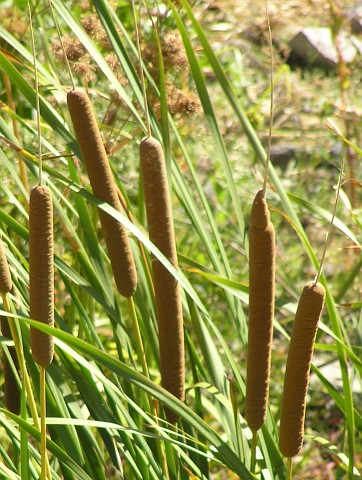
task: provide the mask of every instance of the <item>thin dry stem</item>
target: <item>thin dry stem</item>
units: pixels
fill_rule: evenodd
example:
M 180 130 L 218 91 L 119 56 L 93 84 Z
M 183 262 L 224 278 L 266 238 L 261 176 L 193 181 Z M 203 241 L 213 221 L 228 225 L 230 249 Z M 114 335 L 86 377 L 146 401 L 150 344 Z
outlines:
M 55 16 L 51 0 L 48 0 L 49 7 L 51 12 L 52 16 L 57 32 L 58 37 L 63 53 L 64 57 L 70 77 L 70 78 L 72 85 L 73 90 L 75 87 L 74 77 L 73 77 L 70 65 L 69 60 L 65 51 L 64 45 L 63 43 L 59 25 Z
M 30 4 L 28 0 L 29 22 L 30 28 L 32 49 L 34 64 L 34 77 L 36 96 L 37 125 L 38 150 L 39 165 L 39 169 L 38 180 L 40 186 L 42 182 L 42 157 L 41 138 L 40 115 L 40 102 L 39 93 L 38 74 L 36 58 L 35 44 L 34 33 L 32 22 L 32 14 Z
M 343 157 L 342 160 L 338 181 L 335 200 L 333 210 L 332 217 L 330 222 L 328 231 L 325 243 L 319 268 L 314 281 L 314 284 L 318 284 L 317 283 L 321 274 L 326 254 L 327 250 L 330 240 L 333 228 L 334 221 L 336 213 L 340 192 L 342 181 L 344 175 L 345 157 Z
M 270 160 L 270 156 L 272 136 L 273 121 L 274 103 L 274 78 L 273 74 L 274 66 L 274 61 L 272 44 L 272 35 L 269 16 L 268 7 L 268 2 L 269 1 L 265 0 L 266 16 L 268 29 L 270 52 L 270 88 L 271 92 L 270 97 L 270 114 L 269 127 L 268 140 L 266 160 L 264 177 L 263 188 L 263 192 L 265 196 L 265 194 L 268 177 L 269 166 Z
M 2 75 L 6 92 L 6 96 L 8 101 L 9 107 L 16 114 L 16 108 L 12 92 L 10 80 L 7 74 L 3 73 Z M 26 170 L 25 162 L 19 157 L 19 163 L 20 175 L 21 181 L 27 193 L 29 193 L 29 187 Z M 20 145 L 21 139 L 19 130 L 18 123 L 14 117 L 12 117 L 12 121 L 14 134 Z M 27 201 L 26 206 L 27 208 Z
M 145 85 L 145 81 L 143 69 L 140 42 L 140 27 L 138 27 L 136 16 L 134 0 L 131 0 L 133 18 L 135 30 L 136 39 L 136 43 L 138 54 L 138 58 L 140 74 L 142 91 L 144 104 L 144 111 L 148 137 L 152 136 L 151 135 L 151 129 L 149 112 L 148 107 L 146 90 Z M 140 8 L 139 14 L 141 17 L 141 6 Z

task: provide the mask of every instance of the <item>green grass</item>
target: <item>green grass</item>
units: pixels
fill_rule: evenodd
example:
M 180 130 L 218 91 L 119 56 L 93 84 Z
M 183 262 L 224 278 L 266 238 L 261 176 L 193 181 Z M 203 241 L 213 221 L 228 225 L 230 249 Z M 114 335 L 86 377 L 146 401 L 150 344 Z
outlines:
M 256 475 L 250 474 L 251 434 L 243 418 L 248 314 L 248 224 L 252 198 L 261 185 L 254 168 L 262 175 L 266 154 L 261 140 L 268 128 L 262 110 L 262 102 L 270 96 L 266 77 L 259 80 L 266 87 L 259 103 L 252 106 L 243 86 L 248 84 L 247 73 L 238 67 L 241 53 L 229 46 L 218 55 L 211 42 L 211 34 L 198 20 L 198 4 L 191 8 L 185 0 L 156 5 L 168 11 L 156 30 L 143 6 L 140 19 L 142 43 L 155 46 L 156 77 L 149 59 L 143 58 L 153 135 L 164 144 L 170 182 L 180 269 L 176 271 L 148 239 L 137 146 L 146 133 L 146 129 L 133 23 L 128 2 L 92 1 L 91 10 L 97 20 L 95 33 L 89 36 L 81 24 L 89 13 L 79 3 L 53 0 L 54 12 L 63 34 L 77 38 L 95 69 L 93 81 L 73 71 L 76 85 L 89 89 L 102 133 L 115 152 L 109 157 L 118 186 L 131 215 L 121 214 L 92 196 L 66 106 L 66 94 L 72 84 L 64 62 L 56 61 L 53 45 L 57 42 L 56 29 L 48 5 L 32 4 L 39 78 L 44 179 L 52 192 L 54 204 L 55 265 L 55 359 L 47 371 L 47 446 L 52 479 L 105 478 L 159 479 L 286 478 L 286 464 L 278 449 L 278 422 L 286 354 L 294 314 L 303 283 L 315 277 L 331 215 L 338 169 L 315 168 L 313 161 L 291 163 L 285 172 L 271 165 L 267 195 L 277 236 L 277 289 L 270 405 L 266 422 L 260 433 Z M 328 294 L 317 338 L 307 408 L 305 445 L 293 468 L 296 476 L 316 467 L 322 472 L 327 459 L 333 463 L 334 478 L 359 479 L 361 466 L 362 394 L 352 391 L 352 381 L 361 387 L 362 354 L 360 287 L 361 195 L 352 207 L 344 188 L 334 224 L 334 231 L 322 280 Z M 49 329 L 29 318 L 28 271 L 28 193 L 19 174 L 18 161 L 25 162 L 29 186 L 37 184 L 37 174 L 34 69 L 28 30 L 19 33 L 7 20 L 0 28 L 0 125 L 1 145 L 0 226 L 14 285 L 9 304 L 21 342 L 36 402 L 39 390 L 39 371 L 31 356 L 29 341 L 29 324 L 49 333 Z M 186 404 L 181 403 L 160 386 L 157 323 L 150 274 L 151 252 L 166 266 L 182 287 L 186 354 Z M 39 451 L 40 432 L 31 419 L 28 394 L 23 387 L 22 410 L 18 416 L 0 408 L 0 478 L 38 479 L 41 463 Z M 97 208 L 103 209 L 127 227 L 140 279 L 134 299 L 136 319 L 128 302 L 117 294 L 98 221 Z M 160 58 L 165 37 L 171 30 L 179 32 L 189 70 L 180 72 Z M 176 100 L 166 96 L 171 84 L 189 98 L 197 98 L 200 113 L 196 116 L 181 110 L 171 116 L 166 107 Z M 26 1 L 5 2 L 6 18 L 18 17 L 27 22 Z M 321 363 L 335 363 L 340 383 L 336 386 L 324 373 Z M 176 429 L 165 421 L 163 406 L 177 412 L 181 419 Z M 141 334 L 149 375 L 144 375 L 134 320 Z M 280 66 L 278 83 L 290 74 L 288 67 Z M 119 63 L 115 71 L 106 61 L 111 52 Z M 115 121 L 107 124 L 106 113 L 111 107 L 116 111 Z M 326 130 L 329 139 L 340 141 L 334 132 Z M 15 100 L 16 113 L 9 108 L 9 99 Z M 226 130 L 225 119 L 233 123 L 233 131 Z M 11 92 L 6 90 L 5 75 L 10 79 Z M 255 128 L 255 115 L 259 116 L 260 133 Z

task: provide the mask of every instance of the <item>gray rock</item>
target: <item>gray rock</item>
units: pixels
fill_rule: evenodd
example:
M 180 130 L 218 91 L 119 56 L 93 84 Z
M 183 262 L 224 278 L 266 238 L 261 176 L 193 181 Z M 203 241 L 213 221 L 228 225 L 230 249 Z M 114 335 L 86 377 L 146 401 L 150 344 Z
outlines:
M 293 38 L 289 42 L 292 57 L 300 60 L 304 64 L 311 66 L 318 66 L 328 70 L 336 68 L 338 61 L 338 56 L 336 48 L 333 42 L 331 32 L 329 28 L 303 28 L 297 32 Z M 350 63 L 354 58 L 357 52 L 355 47 L 350 39 L 345 35 L 341 34 L 339 38 L 339 43 L 343 58 L 346 63 Z
M 351 41 L 352 43 L 355 47 L 357 51 L 361 56 L 362 53 L 362 42 L 361 38 L 356 36 L 357 35 L 352 35 L 351 37 Z M 362 31 L 361 32 L 362 34 Z
M 271 160 L 274 166 L 279 166 L 282 170 L 286 169 L 290 161 L 297 159 L 304 153 L 301 147 L 295 146 L 291 144 L 275 144 L 271 146 L 270 156 Z
M 352 7 L 348 8 L 345 13 L 350 22 L 351 28 L 354 33 L 362 33 L 362 2 L 358 2 L 357 4 Z
M 362 14 L 361 16 L 355 17 L 351 19 L 351 27 L 353 32 L 356 33 L 362 33 Z

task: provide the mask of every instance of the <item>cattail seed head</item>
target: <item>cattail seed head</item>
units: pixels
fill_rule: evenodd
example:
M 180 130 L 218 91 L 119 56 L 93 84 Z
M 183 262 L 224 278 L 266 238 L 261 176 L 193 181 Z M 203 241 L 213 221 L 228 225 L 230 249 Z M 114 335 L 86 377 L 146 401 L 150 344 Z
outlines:
M 9 361 L 5 355 L 3 355 L 4 380 L 5 392 L 4 390 L 5 405 L 8 410 L 16 414 L 20 412 L 20 389 L 16 377 Z M 0 239 L 0 294 L 5 295 L 11 291 L 12 287 L 12 281 L 8 263 L 6 258 L 2 241 Z M 8 318 L 4 316 L 0 316 L 1 330 L 3 336 L 12 339 L 11 330 L 9 324 Z M 19 365 L 17 355 L 14 347 L 7 347 L 16 369 L 19 370 Z
M 51 193 L 48 187 L 44 186 L 37 186 L 32 189 L 30 194 L 29 217 L 29 255 L 30 299 L 30 317 L 35 320 L 42 322 L 50 326 L 54 326 L 54 272 L 53 259 L 54 255 L 53 250 L 53 207 Z M 32 354 L 34 359 L 40 366 L 45 367 L 49 366 L 52 361 L 54 353 L 53 337 L 40 331 L 32 326 L 30 329 Z
M 287 360 L 281 409 L 279 443 L 281 453 L 287 457 L 292 457 L 298 454 L 302 448 L 304 433 L 304 424 L 307 392 L 315 339 L 325 300 L 325 289 L 320 283 L 308 282 L 304 288 L 299 301 L 292 332 Z
M 5 355 L 3 355 L 4 381 L 4 402 L 7 409 L 14 414 L 18 414 L 20 410 L 21 394 L 20 388 L 14 371 L 9 361 Z M 11 329 L 10 328 L 8 318 L 4 316 L 0 316 L 1 328 L 2 335 L 7 338 L 12 339 Z M 19 364 L 15 349 L 12 345 L 8 349 L 16 370 L 19 372 Z
M 259 190 L 256 195 L 253 202 L 250 219 L 250 225 L 257 229 L 263 229 L 267 227 L 270 221 L 270 216 L 268 207 L 265 196 L 263 190 Z
M 5 294 L 10 292 L 12 288 L 12 281 L 8 263 L 5 255 L 4 248 L 2 241 L 0 239 L 0 293 L 4 295 Z
M 260 429 L 265 420 L 268 400 L 270 368 L 274 311 L 275 269 L 275 234 L 273 225 L 270 220 L 269 212 L 264 193 L 261 189 L 255 197 L 251 213 L 249 236 L 249 320 L 247 366 L 246 399 L 245 416 L 249 427 L 253 432 Z
M 97 198 L 109 204 L 118 211 L 122 211 L 117 190 L 109 163 L 89 97 L 83 90 L 75 89 L 68 93 L 67 97 L 68 107 L 76 135 L 94 194 Z M 108 251 L 117 288 L 120 294 L 126 297 L 131 297 L 135 292 L 137 285 L 137 274 L 132 252 L 125 227 L 106 212 L 99 210 L 99 215 Z
M 162 386 L 180 400 L 184 400 L 184 348 L 183 325 L 181 298 L 179 284 L 173 276 L 156 257 L 152 257 L 152 265 L 155 294 L 155 300 L 158 323 Z M 150 239 L 176 269 L 178 265 L 172 215 L 167 180 L 167 176 L 162 148 L 159 142 L 151 136 L 141 141 L 140 148 L 140 157 L 148 226 Z M 167 418 L 172 423 L 176 423 L 178 416 L 166 409 Z

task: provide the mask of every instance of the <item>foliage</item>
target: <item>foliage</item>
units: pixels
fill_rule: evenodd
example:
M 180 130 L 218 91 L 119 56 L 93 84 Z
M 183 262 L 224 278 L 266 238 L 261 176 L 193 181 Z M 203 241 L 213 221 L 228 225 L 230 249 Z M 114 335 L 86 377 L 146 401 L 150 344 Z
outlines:
M 248 295 L 248 219 L 252 198 L 258 187 L 258 179 L 251 174 L 253 165 L 262 172 L 266 154 L 253 120 L 265 118 L 260 105 L 251 109 L 245 94 L 235 93 L 246 80 L 234 70 L 229 72 L 210 42 L 206 30 L 186 0 L 142 6 L 140 16 L 143 66 L 153 135 L 163 143 L 169 174 L 180 268 L 177 272 L 148 239 L 142 185 L 139 178 L 138 144 L 147 133 L 133 21 L 129 2 L 104 0 L 84 1 L 52 0 L 54 18 L 49 6 L 32 2 L 39 80 L 44 179 L 53 193 L 55 230 L 55 359 L 47 371 L 47 446 L 52 477 L 68 479 L 111 478 L 159 479 L 286 478 L 285 464 L 278 448 L 278 423 L 285 358 L 294 313 L 302 285 L 316 274 L 331 214 L 337 171 L 314 170 L 310 165 L 308 178 L 297 164 L 285 172 L 270 166 L 268 194 L 277 236 L 277 289 L 271 396 L 267 419 L 260 434 L 256 476 L 250 472 L 251 434 L 243 417 L 244 409 Z M 359 205 L 353 206 L 343 191 L 322 282 L 327 290 L 326 307 L 318 333 L 307 412 L 307 436 L 302 456 L 295 463 L 295 471 L 300 473 L 318 448 L 317 466 L 332 460 L 335 478 L 358 478 L 361 461 L 362 398 L 352 386 L 361 384 L 362 365 L 361 304 L 358 296 L 362 223 Z M 29 324 L 49 333 L 50 329 L 29 318 L 28 271 L 28 188 L 38 181 L 35 73 L 29 33 L 26 1 L 6 2 L 0 31 L 1 109 L 0 126 L 1 196 L 0 225 L 13 280 L 9 318 L 15 319 L 36 401 L 39 393 L 39 371 L 30 354 Z M 157 327 L 150 269 L 152 253 L 166 266 L 182 286 L 186 353 L 186 404 L 181 403 L 160 386 Z M 75 83 L 89 91 L 125 209 L 123 215 L 92 196 L 66 105 L 66 94 L 72 86 L 53 18 L 57 19 Z M 40 460 L 37 444 L 41 436 L 29 409 L 29 394 L 22 374 L 22 407 L 19 416 L 0 408 L 1 438 L 0 478 L 39 478 Z M 132 303 L 118 296 L 97 218 L 97 207 L 107 212 L 128 228 L 140 281 Z M 176 428 L 164 421 L 163 406 L 175 411 L 182 419 Z M 140 330 L 150 377 L 144 374 L 136 329 Z M 237 140 L 227 134 L 224 115 L 237 125 Z M 338 386 L 324 373 L 326 364 L 337 370 Z M 26 179 L 18 167 L 23 161 L 26 167 Z M 4 355 L 9 344 L 2 336 Z

